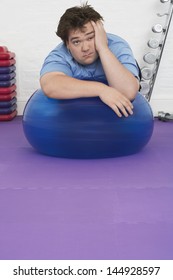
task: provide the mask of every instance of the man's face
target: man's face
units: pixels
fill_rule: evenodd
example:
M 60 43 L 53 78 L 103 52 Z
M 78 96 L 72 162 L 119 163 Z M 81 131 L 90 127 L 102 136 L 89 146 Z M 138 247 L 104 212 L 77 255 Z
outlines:
M 79 63 L 83 65 L 88 65 L 92 63 L 98 58 L 98 54 L 95 47 L 95 33 L 91 23 L 89 21 L 82 29 L 72 30 L 69 33 L 69 37 L 67 43 L 67 47 L 70 51 L 71 54 L 75 60 Z

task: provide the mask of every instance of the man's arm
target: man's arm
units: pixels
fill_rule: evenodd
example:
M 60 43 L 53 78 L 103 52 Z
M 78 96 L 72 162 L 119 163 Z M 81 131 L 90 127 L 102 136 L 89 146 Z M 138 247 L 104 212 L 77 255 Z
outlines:
M 107 37 L 103 25 L 101 21 L 96 22 L 96 23 L 92 21 L 93 22 L 91 22 L 95 32 L 95 46 L 98 53 L 105 73 L 109 86 L 114 88 L 116 89 L 124 95 L 130 100 L 134 99 L 139 89 L 139 82 L 129 70 L 124 67 L 110 50 L 108 46 Z
M 57 72 L 53 72 L 45 74 L 41 77 L 40 81 L 41 87 L 44 92 L 47 96 L 51 98 L 64 99 L 78 98 L 85 97 L 99 97 L 107 105 L 120 117 L 123 115 L 127 117 L 129 114 L 133 114 L 133 106 L 127 97 L 123 95 L 118 91 L 112 87 L 106 85 L 102 83 L 93 81 L 85 81 L 74 78 L 68 76 L 63 73 Z

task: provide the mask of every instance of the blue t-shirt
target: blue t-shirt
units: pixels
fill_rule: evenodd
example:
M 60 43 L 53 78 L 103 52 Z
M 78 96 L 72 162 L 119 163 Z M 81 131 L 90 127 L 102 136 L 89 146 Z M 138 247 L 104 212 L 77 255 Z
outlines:
M 40 74 L 42 77 L 45 73 L 54 72 L 62 72 L 67 75 L 81 80 L 88 80 L 102 82 L 107 84 L 107 80 L 100 60 L 99 58 L 94 62 L 92 64 L 86 65 L 79 64 L 72 56 L 68 50 L 64 43 L 60 43 L 54 50 L 52 50 L 46 58 L 42 67 Z M 107 33 L 108 44 L 109 48 L 112 52 L 117 58 L 134 76 L 139 77 L 139 69 L 137 65 L 131 49 L 129 45 L 125 40 L 118 36 L 113 34 Z

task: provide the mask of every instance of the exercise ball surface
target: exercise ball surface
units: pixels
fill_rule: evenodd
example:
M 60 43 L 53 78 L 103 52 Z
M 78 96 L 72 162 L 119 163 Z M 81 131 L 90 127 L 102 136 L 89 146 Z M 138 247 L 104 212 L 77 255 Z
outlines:
M 49 98 L 40 90 L 37 90 L 28 101 L 25 107 L 23 117 L 23 127 L 24 133 L 29 143 L 39 152 L 46 155 L 66 158 L 87 159 L 116 157 L 129 155 L 139 152 L 148 142 L 152 135 L 154 124 L 152 110 L 147 100 L 139 93 L 137 95 L 133 103 L 134 108 L 132 116 L 119 118 L 112 109 L 105 105 L 98 97 L 90 98 L 67 99 L 61 100 Z

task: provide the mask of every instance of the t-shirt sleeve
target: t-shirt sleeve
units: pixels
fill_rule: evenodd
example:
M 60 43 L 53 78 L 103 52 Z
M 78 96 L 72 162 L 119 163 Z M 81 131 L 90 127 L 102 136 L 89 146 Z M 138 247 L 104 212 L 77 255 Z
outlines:
M 58 53 L 55 53 L 53 50 L 46 58 L 44 62 L 40 72 L 40 76 L 42 76 L 47 73 L 54 72 L 62 72 L 67 75 L 70 76 L 72 76 L 72 72 L 70 66 L 63 55 Z
M 113 44 L 111 44 L 110 49 L 121 63 L 136 77 L 139 79 L 140 79 L 139 74 L 139 69 L 135 59 L 132 51 L 128 43 L 124 40 L 121 40 L 123 41 Z

